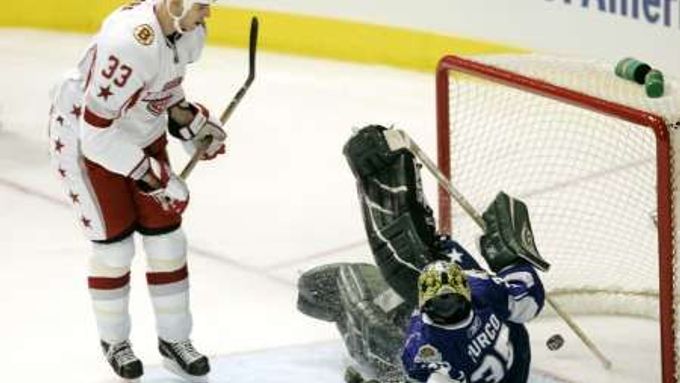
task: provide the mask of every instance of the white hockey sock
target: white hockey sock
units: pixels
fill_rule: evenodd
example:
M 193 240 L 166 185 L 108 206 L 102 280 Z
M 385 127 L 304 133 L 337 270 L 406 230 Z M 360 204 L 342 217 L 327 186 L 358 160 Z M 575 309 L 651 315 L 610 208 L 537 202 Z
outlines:
M 93 253 L 90 259 L 88 285 L 100 338 L 109 343 L 116 343 L 128 339 L 130 332 L 130 317 L 128 312 L 130 271 L 130 265 L 134 252 L 134 244 L 131 237 L 122 241 L 110 244 L 93 243 Z
M 155 313 L 158 336 L 166 341 L 175 342 L 188 339 L 192 328 L 192 318 L 189 305 L 189 291 L 188 270 L 186 262 L 186 241 L 183 230 L 179 229 L 170 233 L 153 236 L 144 236 L 143 241 L 148 263 L 147 282 Z

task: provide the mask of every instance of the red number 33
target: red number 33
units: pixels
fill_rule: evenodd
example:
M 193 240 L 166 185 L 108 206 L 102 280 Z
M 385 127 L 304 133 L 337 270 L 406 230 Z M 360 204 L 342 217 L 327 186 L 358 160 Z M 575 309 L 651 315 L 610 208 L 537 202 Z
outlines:
M 102 70 L 101 73 L 106 79 L 112 79 L 118 72 L 119 74 L 113 81 L 114 84 L 119 87 L 124 87 L 131 75 L 133 71 L 130 67 L 124 64 L 120 66 L 120 61 L 115 55 L 110 55 L 108 60 L 109 66 Z

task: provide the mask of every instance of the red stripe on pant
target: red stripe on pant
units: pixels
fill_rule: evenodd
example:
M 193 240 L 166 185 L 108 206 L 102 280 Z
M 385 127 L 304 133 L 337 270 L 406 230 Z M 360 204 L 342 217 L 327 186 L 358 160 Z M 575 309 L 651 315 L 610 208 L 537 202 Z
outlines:
M 169 284 L 182 281 L 188 277 L 188 269 L 186 264 L 181 268 L 173 271 L 167 272 L 150 272 L 146 274 L 147 282 L 150 285 L 158 285 Z
M 113 290 L 118 289 L 124 287 L 129 284 L 130 278 L 130 271 L 124 275 L 120 277 L 111 278 L 109 277 L 88 277 L 88 284 L 89 288 L 93 289 L 104 290 Z

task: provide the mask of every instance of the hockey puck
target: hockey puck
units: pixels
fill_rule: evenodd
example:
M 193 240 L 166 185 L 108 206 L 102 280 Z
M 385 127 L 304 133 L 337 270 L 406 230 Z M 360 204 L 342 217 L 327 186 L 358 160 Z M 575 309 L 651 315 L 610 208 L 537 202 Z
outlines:
M 559 349 L 563 346 L 564 342 L 564 338 L 559 334 L 554 334 L 546 341 L 546 345 L 549 350 L 554 351 L 558 350 Z

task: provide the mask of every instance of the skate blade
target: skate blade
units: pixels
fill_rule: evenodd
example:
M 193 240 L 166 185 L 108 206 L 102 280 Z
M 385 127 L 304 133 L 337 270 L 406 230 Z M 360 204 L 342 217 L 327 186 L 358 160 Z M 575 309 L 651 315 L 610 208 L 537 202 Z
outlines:
M 170 359 L 164 357 L 162 363 L 165 368 L 170 372 L 191 383 L 209 383 L 209 374 L 201 376 L 195 376 L 187 374 L 176 362 Z

